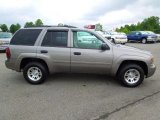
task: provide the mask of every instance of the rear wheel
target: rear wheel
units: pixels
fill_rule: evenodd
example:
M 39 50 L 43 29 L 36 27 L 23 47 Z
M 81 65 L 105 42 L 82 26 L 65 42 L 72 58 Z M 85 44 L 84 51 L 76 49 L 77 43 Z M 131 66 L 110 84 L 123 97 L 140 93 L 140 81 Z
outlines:
M 24 77 L 26 80 L 28 82 L 32 84 L 39 84 L 43 83 L 46 79 L 48 74 L 47 70 L 43 64 L 36 62 L 32 62 L 28 64 L 24 67 L 23 72 Z
M 119 71 L 118 76 L 117 76 L 119 81 L 120 81 L 122 85 L 129 87 L 135 87 L 139 85 L 143 82 L 144 78 L 144 72 L 143 70 L 139 65 L 135 64 L 127 64 L 123 66 Z

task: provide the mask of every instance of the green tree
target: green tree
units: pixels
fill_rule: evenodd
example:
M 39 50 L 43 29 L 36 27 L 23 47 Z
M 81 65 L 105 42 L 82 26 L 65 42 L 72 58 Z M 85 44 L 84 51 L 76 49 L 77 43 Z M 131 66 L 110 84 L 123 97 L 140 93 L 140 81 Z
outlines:
M 43 23 L 41 19 L 37 19 L 35 22 L 35 26 L 43 26 Z
M 120 32 L 120 29 L 118 28 L 117 27 L 115 31 L 117 32 Z
M 8 28 L 6 24 L 2 24 L 0 27 L 3 32 L 8 32 Z
M 130 31 L 135 31 L 136 29 L 136 25 L 132 24 L 131 24 L 129 28 Z
M 98 31 L 103 31 L 103 27 L 99 22 L 97 25 L 96 23 L 96 27 L 95 30 Z
M 31 27 L 35 26 L 33 22 L 26 22 L 24 26 L 26 28 L 27 27 Z
M 10 32 L 14 34 L 15 32 L 21 28 L 21 25 L 17 23 L 18 24 L 12 24 L 10 27 Z
M 126 33 L 127 35 L 130 31 L 127 27 L 125 28 L 124 28 L 122 32 Z
M 160 26 L 159 17 L 153 16 L 150 17 L 146 19 L 144 19 L 144 20 L 141 24 L 141 29 L 143 30 L 147 30 L 155 32 L 159 32 L 160 28 L 159 30 Z
M 136 23 L 138 24 L 124 25 L 126 26 L 119 28 L 121 29 L 116 29 L 120 32 L 124 32 L 127 33 L 131 31 L 137 31 L 141 30 L 146 31 L 152 31 L 156 33 L 160 33 L 160 18 L 156 16 L 152 16 L 150 17 L 145 19 L 141 22 Z

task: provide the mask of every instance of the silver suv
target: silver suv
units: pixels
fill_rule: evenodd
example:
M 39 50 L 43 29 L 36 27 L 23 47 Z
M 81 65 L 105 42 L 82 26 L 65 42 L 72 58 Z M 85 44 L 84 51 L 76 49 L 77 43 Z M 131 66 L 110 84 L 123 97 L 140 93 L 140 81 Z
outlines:
M 146 51 L 131 47 L 122 45 L 118 45 L 111 43 L 101 35 L 89 30 L 81 29 L 69 26 L 63 27 L 53 27 L 37 27 L 20 29 L 16 33 L 11 40 L 10 44 L 6 51 L 7 59 L 5 63 L 7 68 L 20 72 L 23 71 L 24 78 L 31 84 L 39 84 L 44 82 L 49 74 L 60 72 L 85 73 L 107 74 L 116 77 L 118 81 L 124 85 L 129 87 L 133 87 L 137 86 L 142 83 L 145 77 L 149 77 L 153 75 L 156 68 L 154 64 L 154 59 L 151 53 Z

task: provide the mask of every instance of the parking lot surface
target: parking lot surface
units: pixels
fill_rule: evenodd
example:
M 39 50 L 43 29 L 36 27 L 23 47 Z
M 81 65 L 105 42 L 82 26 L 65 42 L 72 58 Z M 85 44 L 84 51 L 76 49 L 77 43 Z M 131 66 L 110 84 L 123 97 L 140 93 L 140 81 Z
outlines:
M 5 67 L 4 62 L 6 58 L 4 53 L 0 53 L 0 120 L 152 120 L 156 120 L 160 119 L 160 73 L 160 43 L 152 44 L 130 43 L 126 45 L 137 47 L 146 50 L 151 51 L 155 58 L 155 63 L 157 67 L 156 73 L 151 77 L 144 80 L 143 84 L 135 88 L 130 88 L 122 87 L 114 78 L 103 75 L 74 74 L 59 74 L 51 75 L 45 83 L 41 85 L 31 85 L 26 82 L 23 77 L 22 73 L 18 73 L 14 71 L 10 70 Z

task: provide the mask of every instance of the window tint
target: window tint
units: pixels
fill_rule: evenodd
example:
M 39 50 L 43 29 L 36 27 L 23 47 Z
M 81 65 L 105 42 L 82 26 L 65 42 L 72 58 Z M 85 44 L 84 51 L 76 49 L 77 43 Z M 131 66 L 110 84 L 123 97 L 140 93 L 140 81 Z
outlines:
M 100 49 L 101 46 L 102 44 L 104 42 L 99 39 L 94 35 L 88 32 L 82 31 L 75 31 L 77 32 L 73 32 L 74 45 L 72 45 L 76 48 L 91 49 Z
M 42 43 L 42 46 L 55 47 L 67 47 L 68 32 L 66 31 L 48 31 L 45 36 Z
M 134 33 L 137 35 L 138 35 L 142 34 L 139 32 Z
M 12 34 L 8 32 L 0 32 L 0 38 L 11 38 L 12 36 Z
M 32 46 L 36 43 L 35 42 L 39 35 L 42 30 L 43 29 L 22 29 L 20 30 L 16 33 L 12 39 L 10 44 L 15 45 L 25 45 Z

